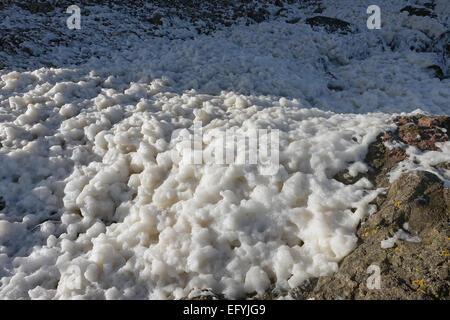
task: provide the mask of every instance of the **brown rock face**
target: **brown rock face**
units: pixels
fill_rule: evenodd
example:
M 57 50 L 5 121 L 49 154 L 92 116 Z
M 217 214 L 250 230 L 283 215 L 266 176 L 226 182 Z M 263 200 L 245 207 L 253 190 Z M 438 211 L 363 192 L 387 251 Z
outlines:
M 437 142 L 443 142 L 448 141 L 448 131 L 450 128 L 450 117 L 443 116 L 435 118 L 421 115 L 405 117 L 400 117 L 394 120 L 398 127 L 397 135 L 402 142 L 415 146 L 422 150 L 428 150 L 441 151 L 435 144 Z
M 360 245 L 341 262 L 339 271 L 331 276 L 318 278 L 316 286 L 304 288 L 300 287 L 293 291 L 293 296 L 302 299 L 306 298 L 325 299 L 449 299 L 448 257 L 450 246 L 450 224 L 449 216 L 450 192 L 436 176 L 428 172 L 419 171 L 402 175 L 390 188 L 385 199 L 380 199 L 381 205 L 379 211 L 363 220 L 357 232 Z M 393 247 L 384 249 L 380 246 L 382 241 L 394 236 L 400 230 L 410 237 L 409 241 L 397 239 Z M 370 285 L 376 270 L 379 270 L 380 287 L 377 289 Z M 420 242 L 413 237 L 415 234 L 420 238 Z M 405 223 L 409 224 L 407 231 Z
M 434 174 L 422 171 L 404 173 L 390 186 L 387 177 L 392 168 L 407 157 L 404 149 L 410 144 L 424 151 L 442 151 L 436 146 L 436 142 L 449 141 L 448 134 L 450 127 L 450 116 L 433 117 L 417 115 L 399 117 L 394 120 L 398 130 L 380 135 L 376 141 L 370 145 L 365 161 L 371 166 L 372 170 L 367 176 L 378 187 L 388 187 L 387 193 L 378 197 L 374 202 L 379 210 L 371 216 L 363 219 L 357 231 L 358 247 L 340 263 L 339 271 L 331 276 L 308 280 L 305 284 L 293 290 L 291 294 L 299 299 L 449 299 L 448 259 L 450 250 L 450 188 L 444 188 L 443 182 Z M 345 184 L 355 183 L 357 179 L 347 179 L 345 170 L 334 177 Z M 379 271 L 380 288 L 376 289 L 367 282 Z M 442 163 L 435 166 L 438 170 L 450 170 L 450 163 Z M 385 146 L 386 142 L 394 143 L 395 147 L 390 149 Z M 383 248 L 381 242 L 389 239 L 393 241 L 384 242 Z
M 368 174 L 351 177 L 346 170 L 335 175 L 335 179 L 345 184 L 353 184 L 364 176 L 368 178 L 378 187 L 388 187 L 389 183 L 387 178 L 390 171 L 400 162 L 407 158 L 405 150 L 408 145 L 416 146 L 423 151 L 442 151 L 436 146 L 436 142 L 444 142 L 449 140 L 450 118 L 446 116 L 432 117 L 421 115 L 404 116 L 393 119 L 398 128 L 393 132 L 387 132 L 380 134 L 375 142 L 370 145 L 365 161 L 372 169 Z M 435 167 L 444 169 L 450 166 L 448 163 L 441 163 Z M 391 149 L 387 148 L 385 143 L 388 142 L 396 146 Z
M 404 150 L 400 147 L 394 148 L 391 150 L 385 146 L 385 142 L 391 142 L 398 141 L 398 139 L 394 133 L 386 132 L 378 137 L 377 141 L 373 143 L 369 146 L 369 150 L 364 161 L 370 165 L 373 170 L 369 172 L 368 177 L 377 187 L 386 187 L 388 184 L 388 175 L 391 169 L 395 167 L 400 162 L 404 160 L 407 156 Z

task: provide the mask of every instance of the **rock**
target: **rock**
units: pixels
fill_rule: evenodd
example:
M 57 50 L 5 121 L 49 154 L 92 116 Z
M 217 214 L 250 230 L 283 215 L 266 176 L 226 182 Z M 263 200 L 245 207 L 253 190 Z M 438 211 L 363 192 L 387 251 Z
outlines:
M 417 122 L 417 125 L 422 127 L 426 127 L 430 128 L 438 124 L 438 123 L 437 119 L 428 116 L 424 116 L 424 117 L 419 118 Z
M 40 13 L 47 13 L 53 11 L 53 7 L 51 3 L 46 2 L 42 2 L 34 0 L 35 1 L 31 1 L 24 3 L 18 3 L 17 5 L 33 14 Z
M 0 211 L 4 209 L 6 207 L 6 203 L 3 197 L 1 195 L 0 198 Z
M 418 171 L 404 174 L 393 183 L 387 195 L 387 199 L 393 199 L 397 214 L 402 218 L 398 221 L 397 226 L 401 226 L 405 221 L 409 223 L 409 230 L 415 235 L 421 236 L 421 232 L 428 228 L 434 228 L 440 221 L 444 221 L 446 217 L 446 196 L 444 193 L 443 183 L 438 177 L 431 173 L 423 171 Z M 396 216 L 396 215 L 388 211 L 388 216 Z M 381 209 L 381 216 L 383 213 Z
M 424 8 L 408 6 L 406 6 L 400 10 L 400 12 L 404 12 L 404 11 L 408 12 L 408 15 L 411 16 L 411 15 L 427 17 L 436 18 L 437 16 L 437 15 L 433 13 L 433 11 L 429 9 L 424 7 Z
M 324 10 L 322 7 L 321 8 L 319 3 L 319 7 L 318 7 L 312 12 L 315 13 L 322 13 Z
M 425 7 L 429 9 L 434 10 L 436 4 L 434 3 L 425 3 L 424 6 Z
M 301 17 L 297 17 L 289 20 L 286 20 L 286 23 L 293 24 L 298 23 L 301 19 Z
M 412 171 L 401 175 L 391 186 L 387 178 L 392 168 L 407 157 L 404 150 L 408 145 L 413 145 L 425 151 L 441 151 L 435 144 L 439 141 L 448 141 L 448 134 L 450 127 L 450 116 L 433 117 L 422 115 L 396 117 L 393 122 L 397 125 L 397 130 L 379 135 L 376 141 L 369 146 L 369 150 L 365 160 L 372 168 L 367 177 L 378 187 L 388 187 L 388 191 L 378 196 L 373 202 L 378 208 L 377 212 L 368 217 L 363 218 L 357 230 L 358 241 L 357 248 L 340 262 L 338 273 L 316 279 L 316 285 L 311 280 L 291 292 L 292 296 L 299 299 L 441 299 L 449 299 L 448 257 L 450 250 L 450 191 L 436 175 L 425 171 Z M 350 176 L 346 170 L 337 174 L 334 178 L 346 184 L 356 183 L 357 179 Z M 380 289 L 372 288 L 368 282 L 378 269 L 380 273 Z M 434 166 L 439 170 L 450 170 L 450 163 L 446 162 Z M 391 149 L 387 148 L 386 143 L 390 143 Z
M 337 273 L 330 276 L 318 278 L 315 286 L 306 286 L 306 290 L 301 288 L 302 293 L 298 298 L 334 299 L 449 299 L 448 261 L 450 224 L 449 215 L 450 206 L 449 189 L 443 187 L 443 182 L 431 173 L 419 171 L 403 174 L 391 187 L 385 198 L 381 200 L 381 208 L 377 213 L 363 219 L 357 231 L 359 246 L 341 262 Z M 382 241 L 392 237 L 400 231 L 406 236 L 396 240 L 393 247 L 384 249 L 380 246 Z M 380 289 L 373 288 L 367 283 L 376 270 L 380 270 Z M 417 239 L 413 235 L 420 237 L 420 242 L 408 241 L 408 239 Z M 427 202 L 418 201 L 418 197 L 427 197 Z M 292 290 L 294 294 L 300 290 Z
M 373 169 L 368 174 L 368 178 L 378 187 L 385 187 L 389 185 L 388 177 L 390 170 L 400 162 L 408 157 L 402 147 L 393 148 L 391 151 L 385 144 L 387 142 L 394 142 L 396 139 L 394 133 L 386 132 L 386 133 L 379 135 L 376 141 L 369 146 L 368 152 L 365 158 L 365 162 Z
M 164 23 L 160 20 L 164 17 L 160 14 L 156 14 L 154 15 L 148 19 L 149 22 L 154 25 L 161 25 Z
M 260 23 L 264 21 L 269 17 L 270 13 L 266 10 L 262 8 L 258 8 L 260 9 L 250 10 L 247 15 L 249 19 L 251 19 L 257 23 Z
M 386 187 L 389 185 L 388 176 L 391 170 L 400 162 L 407 158 L 405 150 L 408 145 L 412 145 L 417 147 L 423 151 L 442 151 L 436 146 L 436 142 L 444 142 L 449 140 L 448 133 L 450 129 L 450 117 L 445 116 L 433 117 L 418 114 L 413 116 L 403 116 L 395 118 L 394 122 L 397 126 L 397 130 L 393 132 L 387 132 L 380 134 L 375 142 L 370 145 L 364 161 L 372 168 L 367 174 L 360 174 L 353 178 L 346 170 L 337 173 L 333 178 L 345 184 L 353 184 L 363 177 L 366 177 L 378 187 Z M 442 169 L 446 169 L 446 164 L 438 164 L 437 168 Z M 385 143 L 389 143 L 392 147 L 388 148 Z
M 341 172 L 340 172 L 333 177 L 333 178 L 342 183 L 348 185 L 353 184 L 360 180 L 361 178 L 367 176 L 361 173 L 360 173 L 354 177 L 347 171 L 349 170 L 345 170 Z
M 444 163 L 440 163 L 434 166 L 437 169 L 446 170 L 450 170 L 450 162 L 442 162 Z
M 341 33 L 345 33 L 343 34 L 350 33 L 352 30 L 352 25 L 349 23 L 345 21 L 339 19 L 323 16 L 317 16 L 310 18 L 306 19 L 306 23 L 310 25 L 313 28 L 320 27 L 324 28 L 327 32 L 334 33 L 338 32 Z
M 299 300 L 304 300 L 308 298 L 310 292 L 316 287 L 318 280 L 318 278 L 310 278 L 305 281 L 299 286 L 292 290 L 291 295 L 294 299 Z
M 402 142 L 415 146 L 422 150 L 428 150 L 441 151 L 436 145 L 436 142 L 444 142 L 449 140 L 447 133 L 450 127 L 450 117 L 444 116 L 433 119 L 422 115 L 417 115 L 415 116 L 411 116 L 397 117 L 394 121 L 398 126 L 397 135 Z
M 442 80 L 447 78 L 444 74 L 444 73 L 442 69 L 439 65 L 430 65 L 432 66 L 428 66 L 427 69 L 432 70 L 433 70 L 434 74 L 434 78 L 435 77 L 439 79 Z
M 338 91 L 342 91 L 346 88 L 346 84 L 343 81 L 335 79 L 333 79 L 327 84 L 327 88 L 330 90 Z
M 213 292 L 210 290 L 204 289 L 197 296 L 190 298 L 186 298 L 182 300 L 198 300 L 202 301 L 215 300 L 224 300 L 225 298 L 223 295 L 217 294 Z
M 437 53 L 439 58 L 438 65 L 441 69 L 444 78 L 448 78 L 450 75 L 450 66 L 448 62 L 450 58 L 450 31 L 445 31 L 447 32 L 442 33 L 434 42 L 432 46 L 433 48 L 433 52 Z
M 284 7 L 284 4 L 281 2 L 283 1 L 277 0 L 273 3 L 277 6 L 280 7 Z
M 274 15 L 275 16 L 279 16 L 284 12 L 288 10 L 286 8 L 282 8 L 278 10 L 277 10 Z

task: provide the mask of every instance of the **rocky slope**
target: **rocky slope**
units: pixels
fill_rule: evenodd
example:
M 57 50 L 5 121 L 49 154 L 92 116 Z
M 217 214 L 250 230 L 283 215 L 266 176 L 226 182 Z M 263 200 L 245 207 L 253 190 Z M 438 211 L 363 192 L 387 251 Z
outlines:
M 407 145 L 415 146 L 423 150 L 439 150 L 435 141 L 448 141 L 448 131 L 450 127 L 450 118 L 445 116 L 437 118 L 419 115 L 411 117 L 399 117 L 394 121 L 398 126 L 397 132 L 389 132 L 379 137 L 378 141 L 372 144 L 366 159 L 373 169 L 369 177 L 379 187 L 386 187 L 386 191 L 379 195 L 374 202 L 379 210 L 361 221 L 357 234 L 359 240 L 358 247 L 340 263 L 339 271 L 334 275 L 310 280 L 292 293 L 293 297 L 303 299 L 449 299 L 449 283 L 450 221 L 450 190 L 436 175 L 426 171 L 413 171 L 404 173 L 390 185 L 388 177 L 393 168 L 408 157 L 404 150 Z M 379 266 L 381 284 L 379 288 L 370 289 L 370 278 L 374 271 L 370 266 Z M 403 142 L 403 146 L 390 150 L 384 145 L 386 141 Z M 342 173 L 337 178 L 348 183 L 353 183 L 352 179 Z M 441 163 L 438 170 L 450 170 L 450 163 Z

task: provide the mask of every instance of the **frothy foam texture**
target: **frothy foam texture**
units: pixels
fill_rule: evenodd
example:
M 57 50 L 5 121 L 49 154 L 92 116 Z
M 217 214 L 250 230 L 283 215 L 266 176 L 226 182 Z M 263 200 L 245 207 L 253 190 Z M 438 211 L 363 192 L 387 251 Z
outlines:
M 427 53 L 367 53 L 375 38 L 356 35 L 352 38 L 312 30 L 307 26 L 267 22 L 259 25 L 235 28 L 212 35 L 184 41 L 156 39 L 149 45 L 139 44 L 140 52 L 126 52 L 112 65 L 97 60 L 75 68 L 42 68 L 34 71 L 0 72 L 0 193 L 7 206 L 0 214 L 0 298 L 123 298 L 180 299 L 205 288 L 233 299 L 263 293 L 273 285 L 282 290 L 294 288 L 308 278 L 331 274 L 337 270 L 338 262 L 356 246 L 355 230 L 362 216 L 369 213 L 370 204 L 378 192 L 365 177 L 353 185 L 344 185 L 332 177 L 345 168 L 354 176 L 369 169 L 363 161 L 369 144 L 383 131 L 392 129 L 392 112 L 413 111 L 412 106 L 427 101 L 426 112 L 445 112 L 450 94 L 448 80 L 430 79 L 424 67 L 431 58 Z M 193 134 L 195 122 L 202 122 L 202 150 L 207 151 L 217 146 L 213 133 L 233 130 L 243 136 L 253 130 L 276 130 L 279 135 L 279 163 L 274 174 L 263 175 L 254 164 L 194 164 L 172 157 L 182 146 L 172 139 L 174 132 L 183 128 Z M 342 80 L 342 91 L 327 90 L 329 71 Z M 424 21 L 402 16 L 403 20 L 423 27 Z M 334 62 L 324 69 L 322 59 Z M 441 159 L 448 159 L 448 146 Z M 359 59 L 348 60 L 355 53 Z
M 22 97 L 9 98 L 10 108 L 21 114 L 13 122 L 2 124 L 4 156 L 3 177 L 12 171 L 21 175 L 16 183 L 1 186 L 6 200 L 17 199 L 16 212 L 36 212 L 23 217 L 23 223 L 3 221 L 2 241 L 9 241 L 36 236 L 47 236 L 47 241 L 28 258 L 3 259 L 14 269 L 16 259 L 27 259 L 1 291 L 9 296 L 18 290 L 26 290 L 28 283 L 20 269 L 38 267 L 38 274 L 61 274 L 56 288 L 33 288 L 34 293 L 47 289 L 54 297 L 65 298 L 81 294 L 94 297 L 108 294 L 118 298 L 147 295 L 152 298 L 180 298 L 199 288 L 209 288 L 234 299 L 253 292 L 262 293 L 273 283 L 284 289 L 294 287 L 309 277 L 327 274 L 336 270 L 338 261 L 354 248 L 356 241 L 354 230 L 373 195 L 370 183 L 364 179 L 354 185 L 346 186 L 330 178 L 350 163 L 364 172 L 368 169 L 361 161 L 368 145 L 386 125 L 387 115 L 340 115 L 315 109 L 304 109 L 297 100 L 280 99 L 276 101 L 263 97 L 241 96 L 224 92 L 220 95 L 174 94 L 157 87 L 161 80 L 132 84 L 122 93 L 107 89 L 87 100 L 81 108 L 72 103 L 63 104 L 60 99 L 72 100 L 77 92 L 99 91 L 96 78 L 47 86 L 47 93 L 33 94 L 46 84 L 47 77 L 72 71 L 39 70 L 25 75 L 35 81 L 33 89 Z M 237 132 L 266 128 L 279 129 L 280 165 L 274 175 L 261 175 L 256 165 L 214 164 L 198 165 L 174 161 L 172 154 L 178 144 L 170 144 L 172 132 L 180 128 L 194 129 L 194 121 L 202 120 L 204 137 L 211 131 L 224 131 L 234 126 Z M 2 78 L 5 83 L 25 76 L 11 72 Z M 52 211 L 62 212 L 61 225 L 51 219 Z M 31 233 L 26 227 L 37 225 L 36 233 Z M 247 107 L 242 109 L 237 102 L 244 99 Z M 208 151 L 209 143 L 205 137 L 203 149 Z M 73 288 L 74 279 L 79 279 L 78 287 Z M 15 224 L 18 231 L 9 232 Z M 49 263 L 45 269 L 40 263 Z M 42 205 L 37 211 L 36 202 Z

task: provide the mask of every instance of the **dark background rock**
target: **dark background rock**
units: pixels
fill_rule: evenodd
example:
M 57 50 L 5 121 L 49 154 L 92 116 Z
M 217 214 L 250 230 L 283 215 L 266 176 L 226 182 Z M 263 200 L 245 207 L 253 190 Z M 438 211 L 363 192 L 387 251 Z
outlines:
M 424 17 L 425 16 L 434 18 L 437 17 L 433 12 L 431 9 L 429 9 L 433 7 L 431 4 L 430 8 L 429 8 L 424 7 L 420 7 L 406 6 L 400 10 L 400 12 L 404 12 L 404 11 L 408 12 L 408 15 L 422 16 Z
M 306 23 L 310 25 L 311 27 L 315 28 L 320 27 L 324 28 L 327 32 L 333 33 L 337 32 L 342 33 L 348 33 L 352 32 L 352 25 L 349 23 L 340 19 L 323 16 L 317 16 L 310 18 L 306 19 Z

